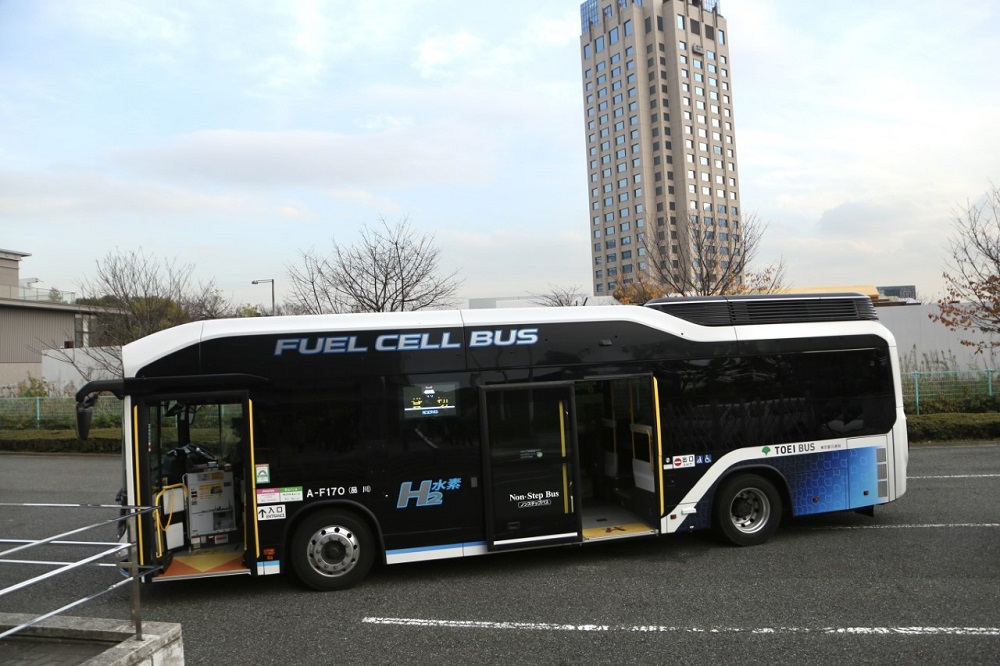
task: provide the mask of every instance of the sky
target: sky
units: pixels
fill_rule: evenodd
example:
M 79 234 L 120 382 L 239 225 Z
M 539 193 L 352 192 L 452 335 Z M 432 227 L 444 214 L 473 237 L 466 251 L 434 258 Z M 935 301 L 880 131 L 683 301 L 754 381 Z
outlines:
M 462 299 L 524 296 L 575 287 L 590 294 L 589 210 L 580 62 L 580 3 L 575 0 L 461 2 L 457 0 L 147 1 L 0 0 L 0 248 L 30 253 L 21 263 L 21 277 L 41 280 L 34 286 L 79 292 L 108 253 L 133 251 L 194 266 L 195 281 L 211 281 L 234 302 L 270 306 L 270 287 L 250 282 L 273 278 L 279 304 L 289 288 L 288 268 L 300 265 L 302 252 L 328 253 L 333 242 L 352 244 L 362 226 L 408 219 L 414 230 L 434 235 L 443 272 L 459 272 Z M 767 224 L 757 257 L 761 265 L 783 260 L 789 286 L 914 284 L 925 301 L 940 295 L 954 216 L 1000 181 L 1000 2 L 720 0 L 727 21 L 742 208 Z

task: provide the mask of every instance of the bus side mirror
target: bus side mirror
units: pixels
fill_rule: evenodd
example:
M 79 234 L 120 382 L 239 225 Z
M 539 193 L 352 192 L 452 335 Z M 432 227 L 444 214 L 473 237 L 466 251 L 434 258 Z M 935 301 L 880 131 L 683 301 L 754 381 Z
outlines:
M 92 395 L 86 397 L 77 403 L 76 426 L 77 432 L 79 439 L 86 441 L 88 438 L 93 416 L 93 407 L 97 399 L 98 395 Z

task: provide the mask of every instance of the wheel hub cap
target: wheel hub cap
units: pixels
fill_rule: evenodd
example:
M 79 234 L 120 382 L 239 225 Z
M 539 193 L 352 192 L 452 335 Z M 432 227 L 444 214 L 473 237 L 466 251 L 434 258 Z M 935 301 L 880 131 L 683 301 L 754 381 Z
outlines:
M 752 534 L 761 529 L 767 522 L 770 516 L 770 504 L 766 495 L 754 488 L 749 488 L 742 491 L 735 496 L 731 505 L 731 519 L 734 526 L 743 533 Z
M 310 565 L 317 572 L 326 576 L 339 576 L 348 572 L 354 567 L 358 560 L 360 545 L 355 535 L 351 531 L 339 526 L 330 526 L 318 530 L 310 540 L 307 553 Z

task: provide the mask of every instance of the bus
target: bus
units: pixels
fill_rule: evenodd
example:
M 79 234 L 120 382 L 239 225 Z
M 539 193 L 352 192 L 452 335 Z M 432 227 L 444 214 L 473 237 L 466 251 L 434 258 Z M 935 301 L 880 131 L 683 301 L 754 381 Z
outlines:
M 713 529 L 738 547 L 763 544 L 786 517 L 841 511 L 867 512 L 905 494 L 908 450 L 896 347 L 867 296 L 853 294 L 664 298 L 643 305 L 350 314 L 210 320 L 180 325 L 123 346 L 123 378 L 90 382 L 77 392 L 78 428 L 85 439 L 94 400 L 108 391 L 123 400 L 123 505 L 159 507 L 135 523 L 138 564 L 146 582 L 229 575 L 269 575 L 292 571 L 305 586 L 321 590 L 343 589 L 361 581 L 373 566 Z

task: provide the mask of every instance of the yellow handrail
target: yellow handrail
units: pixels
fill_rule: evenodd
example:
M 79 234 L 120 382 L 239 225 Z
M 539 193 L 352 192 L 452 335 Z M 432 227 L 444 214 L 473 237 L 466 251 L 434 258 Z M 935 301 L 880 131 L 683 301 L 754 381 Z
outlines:
M 562 465 L 563 498 L 564 506 L 564 513 L 570 513 L 569 482 L 567 466 L 565 460 L 567 453 L 566 412 L 565 402 L 560 400 L 558 404 L 559 414 L 559 422 L 561 446 L 561 455 L 564 461 Z
M 188 490 L 185 484 L 180 483 L 163 487 L 154 499 L 154 504 L 156 508 L 154 515 L 156 529 L 157 545 L 157 558 L 162 557 L 163 553 L 162 535 L 169 528 L 172 521 L 174 510 L 173 504 L 174 500 L 173 494 L 171 494 L 166 526 L 162 524 L 161 515 L 161 506 L 160 502 L 163 495 L 169 490 L 181 488 L 185 497 L 187 496 Z

